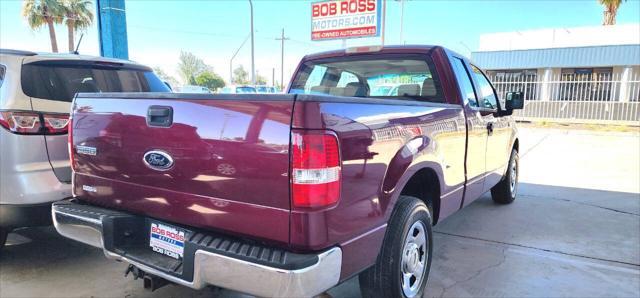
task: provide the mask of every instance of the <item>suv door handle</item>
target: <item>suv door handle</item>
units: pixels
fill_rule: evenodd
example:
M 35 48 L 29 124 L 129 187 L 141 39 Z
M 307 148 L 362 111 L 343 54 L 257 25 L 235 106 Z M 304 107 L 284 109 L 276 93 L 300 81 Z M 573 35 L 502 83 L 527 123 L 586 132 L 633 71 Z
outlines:
M 487 128 L 488 134 L 489 136 L 493 134 L 494 126 L 493 127 L 493 122 L 489 122 L 488 124 L 487 122 Z
M 167 127 L 171 126 L 172 122 L 173 111 L 172 107 L 166 106 L 150 106 L 148 110 L 147 115 L 146 121 L 148 126 Z

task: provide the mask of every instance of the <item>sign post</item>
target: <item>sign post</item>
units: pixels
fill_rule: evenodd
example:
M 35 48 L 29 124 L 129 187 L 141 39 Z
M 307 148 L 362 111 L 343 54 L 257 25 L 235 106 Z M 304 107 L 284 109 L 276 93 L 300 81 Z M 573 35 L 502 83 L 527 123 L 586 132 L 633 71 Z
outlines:
M 357 38 L 368 37 L 378 37 L 381 35 L 382 9 L 381 4 L 383 0 L 325 0 L 312 3 L 311 26 L 312 27 L 311 38 L 313 41 Z

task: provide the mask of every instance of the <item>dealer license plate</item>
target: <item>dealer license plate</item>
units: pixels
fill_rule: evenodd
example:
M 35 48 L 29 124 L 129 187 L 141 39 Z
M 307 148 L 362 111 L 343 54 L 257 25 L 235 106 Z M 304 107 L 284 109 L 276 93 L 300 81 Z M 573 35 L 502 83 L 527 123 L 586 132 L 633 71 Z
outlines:
M 184 250 L 185 232 L 177 228 L 167 225 L 159 223 L 151 223 L 150 232 L 150 242 L 149 244 L 153 251 L 157 252 L 176 259 L 182 259 Z

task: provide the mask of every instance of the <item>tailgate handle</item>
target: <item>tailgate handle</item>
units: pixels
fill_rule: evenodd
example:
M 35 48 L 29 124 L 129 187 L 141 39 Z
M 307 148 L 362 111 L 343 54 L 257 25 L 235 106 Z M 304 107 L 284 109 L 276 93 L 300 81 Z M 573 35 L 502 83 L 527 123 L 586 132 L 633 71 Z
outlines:
M 150 106 L 147 113 L 147 125 L 149 126 L 164 127 L 168 127 L 172 125 L 173 119 L 173 111 L 172 107 L 166 106 Z

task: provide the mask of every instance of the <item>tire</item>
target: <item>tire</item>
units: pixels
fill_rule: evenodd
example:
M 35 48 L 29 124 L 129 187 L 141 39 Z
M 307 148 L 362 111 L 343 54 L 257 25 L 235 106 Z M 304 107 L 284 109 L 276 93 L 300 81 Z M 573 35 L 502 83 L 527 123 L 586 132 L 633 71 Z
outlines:
M 375 265 L 361 273 L 359 277 L 360 286 L 363 297 L 380 297 L 399 298 L 422 297 L 427 282 L 431 264 L 433 247 L 432 240 L 432 218 L 429 210 L 425 203 L 414 197 L 401 195 L 392 214 L 382 246 Z M 419 236 L 424 236 L 424 243 L 419 240 Z M 407 272 L 410 278 L 403 278 Z M 403 288 L 403 284 L 410 286 Z M 413 237 L 408 236 L 412 233 Z
M 515 199 L 517 194 L 517 187 L 519 176 L 519 161 L 518 152 L 513 148 L 510 158 L 507 170 L 505 175 L 502 180 L 491 189 L 492 198 L 495 203 L 502 204 L 508 204 L 512 203 Z

